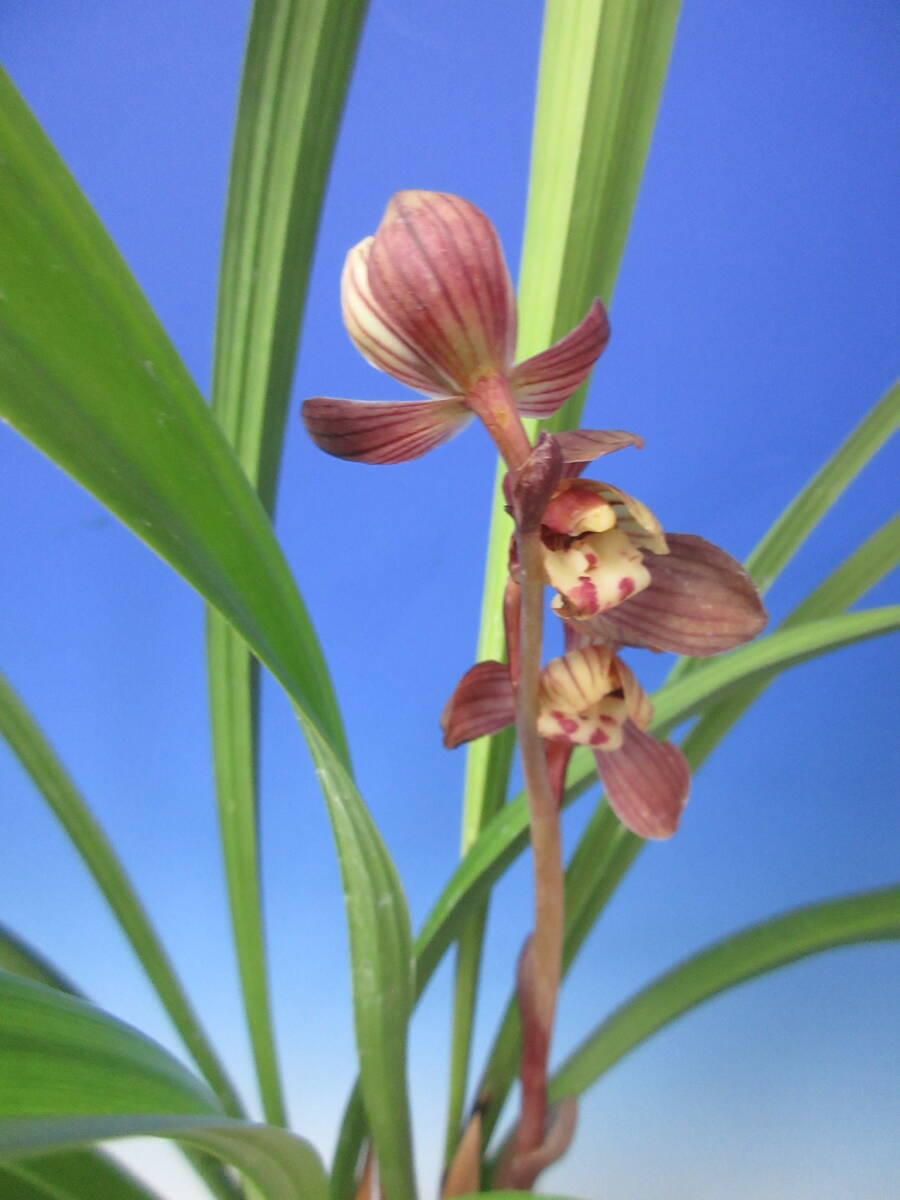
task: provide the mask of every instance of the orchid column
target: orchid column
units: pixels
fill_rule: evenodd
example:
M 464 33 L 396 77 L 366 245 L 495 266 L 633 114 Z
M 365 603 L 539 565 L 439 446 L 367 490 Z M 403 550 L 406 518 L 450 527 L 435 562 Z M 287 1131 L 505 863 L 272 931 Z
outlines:
M 735 560 L 698 538 L 666 536 L 647 508 L 613 486 L 578 479 L 587 462 L 642 441 L 620 431 L 579 431 L 529 442 L 521 417 L 548 418 L 581 385 L 609 339 L 608 317 L 598 300 L 573 332 L 539 355 L 513 366 L 517 308 L 496 232 L 480 210 L 454 195 L 402 191 L 391 199 L 378 231 L 349 251 L 342 282 L 343 317 L 354 344 L 373 365 L 425 395 L 425 400 L 378 403 L 322 398 L 306 400 L 302 416 L 310 436 L 324 451 L 352 461 L 394 463 L 418 457 L 454 435 L 474 415 L 481 420 L 507 465 L 506 496 L 515 527 L 504 607 L 508 662 L 479 663 L 463 677 L 443 715 L 446 745 L 455 746 L 515 721 L 529 805 L 535 880 L 535 926 L 519 960 L 518 993 L 523 1032 L 521 1113 L 512 1147 L 495 1183 L 526 1188 L 564 1149 L 574 1123 L 574 1104 L 547 1120 L 547 1065 L 560 976 L 564 918 L 559 806 L 568 758 L 576 744 L 593 748 L 609 801 L 623 822 L 643 837 L 666 837 L 674 832 L 688 793 L 689 771 L 680 750 L 645 733 L 652 712 L 647 698 L 617 651 L 623 644 L 709 655 L 747 640 L 761 628 L 765 617 L 753 585 Z M 566 653 L 541 669 L 544 586 L 555 588 L 554 609 L 562 622 Z

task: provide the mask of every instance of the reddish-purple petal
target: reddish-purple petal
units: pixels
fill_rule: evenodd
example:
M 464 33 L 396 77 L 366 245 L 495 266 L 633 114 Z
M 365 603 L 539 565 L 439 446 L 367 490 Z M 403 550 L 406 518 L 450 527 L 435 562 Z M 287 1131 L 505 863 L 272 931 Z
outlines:
M 553 414 L 579 387 L 608 343 L 610 331 L 606 310 L 600 300 L 595 300 L 587 314 L 578 326 L 548 349 L 513 367 L 509 379 L 521 414 L 530 417 L 544 418 Z
M 508 665 L 487 659 L 470 668 L 458 683 L 441 716 L 441 726 L 444 732 L 444 746 L 452 749 L 475 738 L 494 733 L 513 723 L 515 719 L 515 703 Z
M 625 727 L 625 738 L 621 748 L 611 752 L 594 752 L 598 768 L 610 805 L 624 824 L 640 837 L 662 841 L 674 834 L 678 826 L 681 813 L 687 801 L 690 785 L 690 768 L 681 751 L 669 742 L 659 742 L 629 721 Z
M 554 435 L 561 451 L 564 464 L 563 478 L 574 478 L 580 475 L 586 465 L 598 458 L 630 446 L 641 450 L 645 442 L 640 436 L 623 431 L 573 430 Z
M 369 260 L 368 282 L 378 307 L 405 341 L 454 384 L 452 390 L 465 393 L 485 374 L 507 372 L 515 337 L 515 308 L 512 287 L 495 230 L 483 213 L 457 196 L 420 191 L 404 191 L 392 197 L 372 245 Z
M 433 400 L 400 402 L 368 402 L 329 398 L 315 398 L 304 401 L 302 419 L 311 438 L 323 451 L 343 459 L 378 464 L 398 463 L 418 457 L 454 436 L 471 419 L 471 414 L 461 399 L 451 397 Z
M 703 657 L 729 650 L 752 639 L 765 627 L 767 616 L 755 585 L 743 567 L 724 551 L 694 535 L 666 534 L 669 555 L 645 554 L 644 563 L 651 575 L 651 585 L 616 608 L 586 622 L 584 631 L 604 642 Z
M 341 300 L 345 326 L 351 339 L 358 350 L 373 366 L 418 391 L 430 396 L 444 396 L 454 391 L 453 385 L 409 344 L 392 325 L 388 315 L 382 311 L 373 297 L 368 280 L 368 264 L 373 238 L 369 236 L 348 252 L 341 280 Z

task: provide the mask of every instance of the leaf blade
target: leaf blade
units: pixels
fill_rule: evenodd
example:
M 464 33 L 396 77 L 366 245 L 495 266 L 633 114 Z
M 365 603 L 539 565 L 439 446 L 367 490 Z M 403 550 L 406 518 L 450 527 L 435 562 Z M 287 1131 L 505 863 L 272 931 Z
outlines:
M 358 1 L 321 0 L 272 4 L 257 2 L 253 9 L 235 134 L 221 262 L 211 408 L 268 513 L 273 512 L 298 337 L 325 184 L 365 6 Z M 220 613 L 209 610 L 207 630 L 208 673 L 218 809 L 233 933 L 245 1012 L 264 1111 L 269 1122 L 285 1124 L 285 1109 L 273 1032 L 259 882 L 257 807 L 258 666 Z
M 656 1031 L 698 1005 L 729 988 L 794 961 L 836 947 L 860 942 L 900 939 L 900 888 L 886 888 L 810 905 L 748 927 L 697 953 L 655 980 L 622 1005 L 568 1057 L 551 1079 L 551 1097 L 581 1093 L 615 1062 Z

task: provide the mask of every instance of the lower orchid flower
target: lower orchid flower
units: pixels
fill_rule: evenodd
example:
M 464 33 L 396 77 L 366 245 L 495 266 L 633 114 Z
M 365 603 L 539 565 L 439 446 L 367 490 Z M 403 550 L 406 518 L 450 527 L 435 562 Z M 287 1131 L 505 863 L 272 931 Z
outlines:
M 689 792 L 690 774 L 686 760 L 674 745 L 657 741 L 645 731 L 652 717 L 652 706 L 630 669 L 608 646 L 589 644 L 550 661 L 541 673 L 541 698 L 537 730 L 546 741 L 569 752 L 581 745 L 593 751 L 610 805 L 625 825 L 643 838 L 664 839 L 674 834 Z M 514 689 L 507 665 L 490 661 L 477 664 L 461 680 L 442 715 L 445 745 L 452 748 L 475 737 L 496 732 L 513 722 L 515 715 Z M 561 781 L 568 755 L 555 755 L 554 773 Z

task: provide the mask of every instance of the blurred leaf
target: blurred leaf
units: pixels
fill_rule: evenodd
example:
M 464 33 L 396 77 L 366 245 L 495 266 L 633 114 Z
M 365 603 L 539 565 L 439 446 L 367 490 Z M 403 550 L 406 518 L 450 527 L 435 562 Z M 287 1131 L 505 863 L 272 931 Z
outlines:
M 35 722 L 5 680 L 0 675 L 0 732 L 34 783 L 40 795 L 59 821 L 94 879 L 189 1052 L 229 1113 L 241 1116 L 241 1106 L 235 1090 L 179 980 L 151 922 L 113 848 Z M 0 964 L 15 971 L 12 958 Z M 61 986 L 49 976 L 41 981 Z M 19 972 L 37 978 L 35 971 Z
M 115 1200 L 159 1200 L 158 1194 L 151 1191 L 122 1167 L 100 1152 L 92 1150 L 71 1150 L 40 1158 L 30 1158 L 22 1162 L 10 1163 L 0 1170 L 0 1200 Z
M 678 0 L 546 0 L 530 170 L 528 204 L 519 286 L 519 335 L 517 353 L 520 361 L 546 348 L 579 322 L 596 296 L 610 303 L 649 147 L 669 61 L 680 4 Z M 455 985 L 451 1085 L 446 1147 L 448 1156 L 457 1140 L 465 1091 L 486 907 L 479 909 L 461 932 Z M 475 742 L 467 753 L 462 848 L 465 852 L 505 798 L 513 745 L 510 731 L 491 739 Z M 502 463 L 495 488 L 476 661 L 505 658 L 502 605 L 511 522 L 504 512 L 500 486 Z M 587 388 L 581 388 L 545 426 L 554 430 L 576 427 Z M 525 422 L 532 435 L 538 424 Z
M 564 1062 L 551 1080 L 551 1099 L 582 1093 L 619 1059 L 662 1027 L 722 991 L 797 960 L 842 945 L 900 938 L 900 888 L 889 888 L 822 902 L 783 914 L 740 931 L 689 958 L 641 990 L 606 1019 Z
M 171 1137 L 236 1166 L 272 1200 L 297 1200 L 306 1196 L 325 1197 L 325 1178 L 316 1155 L 306 1143 L 282 1131 L 224 1117 L 215 1095 L 162 1048 L 122 1022 L 79 999 L 36 983 L 0 972 L 0 1162 L 7 1163 L 115 1137 L 154 1135 Z
M 5 926 L 0 923 L 0 970 L 55 988 L 75 996 L 83 996 L 82 992 L 45 957 Z
M 83 1195 L 86 1190 L 79 1192 L 82 1179 L 93 1180 L 96 1191 L 89 1193 L 101 1200 L 107 1193 L 111 1199 L 121 1194 L 125 1200 L 131 1196 L 131 1178 L 118 1165 L 91 1151 L 75 1151 L 67 1155 L 54 1156 L 47 1160 L 29 1160 L 27 1168 L 19 1166 L 9 1168 L 9 1178 L 0 1171 L 0 1200 L 5 1196 L 4 1188 L 12 1187 L 14 1196 L 18 1196 L 17 1187 L 26 1185 L 21 1181 L 27 1176 L 30 1189 L 38 1189 L 40 1180 L 51 1189 L 34 1193 L 65 1197 L 69 1195 L 63 1185 L 67 1180 L 76 1195 Z M 84 995 L 58 971 L 56 967 L 26 943 L 8 930 L 0 926 L 0 970 L 52 987 L 83 999 Z M 220 1200 L 241 1200 L 243 1193 L 217 1161 L 200 1152 L 186 1149 L 185 1154 L 192 1167 Z M 228 1112 L 229 1097 L 219 1096 Z M 123 1176 L 120 1182 L 117 1178 L 117 1171 Z
M 218 1114 L 223 1110 L 212 1092 L 160 1047 L 121 1022 L 71 995 L 4 972 L 0 976 L 0 1117 L 75 1116 L 100 1112 Z
M 326 180 L 365 6 L 358 0 L 256 0 L 245 59 L 232 162 L 220 277 L 212 409 L 268 513 L 273 509 L 300 324 Z M 259 882 L 256 784 L 257 780 L 258 665 L 224 618 L 211 609 L 208 616 L 209 687 L 219 816 L 234 939 L 246 1015 L 264 1112 L 271 1123 L 285 1124 L 285 1112 L 272 1027 Z
M 216 1158 L 240 1171 L 258 1190 L 259 1200 L 326 1200 L 327 1182 L 318 1157 L 308 1143 L 283 1130 L 222 1117 L 159 1114 L 105 1115 L 91 1117 L 25 1118 L 0 1120 L 0 1162 L 9 1162 L 66 1151 L 100 1140 L 137 1137 L 158 1137 L 175 1140 L 180 1144 Z

